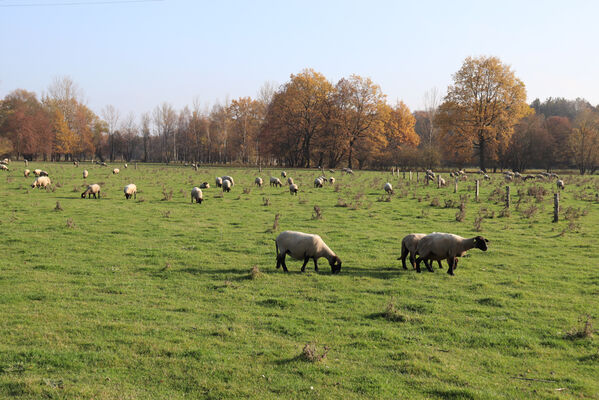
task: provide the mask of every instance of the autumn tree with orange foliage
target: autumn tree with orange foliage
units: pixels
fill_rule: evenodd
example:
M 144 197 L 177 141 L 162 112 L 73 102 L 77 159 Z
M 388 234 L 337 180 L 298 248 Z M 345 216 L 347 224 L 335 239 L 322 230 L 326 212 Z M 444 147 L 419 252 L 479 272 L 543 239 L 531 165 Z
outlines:
M 485 170 L 489 159 L 497 159 L 498 152 L 507 147 L 515 124 L 523 117 L 532 112 L 526 101 L 526 92 L 524 83 L 517 78 L 509 66 L 505 65 L 496 57 L 483 57 L 466 58 L 460 70 L 453 75 L 453 84 L 449 86 L 444 102 L 440 107 L 436 120 L 441 132 L 444 148 L 450 151 L 448 155 L 455 162 L 467 163 L 473 155 L 477 156 L 480 169 Z

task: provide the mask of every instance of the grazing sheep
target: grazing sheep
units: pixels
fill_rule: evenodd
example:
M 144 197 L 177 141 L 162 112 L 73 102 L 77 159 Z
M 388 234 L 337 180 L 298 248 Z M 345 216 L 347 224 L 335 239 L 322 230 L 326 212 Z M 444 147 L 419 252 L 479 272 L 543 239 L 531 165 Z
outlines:
M 259 177 L 256 177 L 255 182 L 256 185 L 260 187 L 262 187 L 263 183 L 263 179 Z
M 297 197 L 298 191 L 298 185 L 294 184 L 290 184 L 289 186 L 290 194 L 293 195 L 295 194 Z
M 81 198 L 85 198 L 86 194 L 88 196 L 88 200 L 93 195 L 95 199 L 99 199 L 100 197 L 100 186 L 97 184 L 90 184 L 92 185 L 88 185 L 87 189 L 81 194 Z
M 565 189 L 565 185 L 563 180 L 559 179 L 561 180 L 557 180 L 556 185 L 557 183 L 557 188 L 563 190 Z
M 504 175 L 504 176 L 506 180 L 507 181 L 511 181 L 515 178 L 511 175 Z
M 215 183 L 217 187 L 221 187 L 223 182 L 222 178 L 220 177 L 216 177 L 215 182 Z
M 45 176 L 39 176 L 41 177 L 37 177 L 31 186 L 33 188 L 39 187 L 39 188 L 43 187 L 45 188 L 52 183 L 49 177 Z
M 112 170 L 113 174 L 117 174 L 121 171 L 117 168 L 116 168 Z
M 33 172 L 36 177 L 41 176 L 39 175 L 43 172 L 42 171 L 41 169 L 36 169 L 34 170 L 33 171 Z
M 529 175 L 531 174 L 527 175 L 522 179 L 525 181 L 532 179 L 535 179 L 535 176 L 533 175 Z
M 486 172 L 481 169 L 479 169 L 478 174 L 482 175 L 486 174 L 484 173 Z
M 10 163 L 10 159 L 6 158 L 4 158 L 0 163 L 4 164 L 8 164 Z
M 489 175 L 488 174 L 484 174 L 484 177 L 482 177 L 486 180 L 490 180 L 491 179 Z
M 392 184 L 388 182 L 384 185 L 384 189 L 387 194 L 393 194 L 393 191 Z
M 336 170 L 332 169 L 327 170 L 331 173 L 335 173 L 335 171 Z
M 73 163 L 74 167 L 78 167 L 79 166 L 79 162 L 78 161 L 74 161 Z
M 201 189 L 205 189 L 210 188 L 210 186 L 208 182 L 205 182 L 201 183 L 199 188 Z
M 281 177 L 284 178 L 288 177 L 287 176 L 287 173 L 284 171 L 281 172 Z
M 314 181 L 314 187 L 317 188 L 322 188 L 324 184 L 323 180 L 320 178 L 316 178 Z
M 486 252 L 488 240 L 481 236 L 477 236 L 472 238 L 464 238 L 460 236 L 452 234 L 435 232 L 420 239 L 417 246 L 417 252 L 419 256 L 416 260 L 416 269 L 420 273 L 420 262 L 424 260 L 426 266 L 429 271 L 434 272 L 430 265 L 430 261 L 446 259 L 449 265 L 448 274 L 454 275 L 454 271 L 457 267 L 457 258 L 464 256 L 467 251 L 473 248 L 477 248 Z
M 514 174 L 514 178 L 518 178 L 521 179 L 522 177 L 521 173 L 519 172 L 515 172 Z
M 227 180 L 230 181 L 231 185 L 232 188 L 235 184 L 233 178 L 230 176 L 223 176 L 221 177 L 223 182 Z
M 352 169 L 348 168 L 345 169 L 346 174 L 350 174 L 353 175 L 354 173 Z
M 107 167 L 107 163 L 105 162 L 101 162 L 101 164 L 100 165 L 104 167 Z
M 129 184 L 124 187 L 124 192 L 126 199 L 130 199 L 132 196 L 136 199 L 137 188 L 135 184 Z
M 43 170 L 42 170 L 39 175 L 40 176 L 47 176 L 45 177 L 49 176 L 48 172 Z
M 335 183 L 335 179 L 334 177 L 330 177 L 328 180 L 330 184 L 334 184 Z
M 24 172 L 24 177 L 29 177 L 30 173 L 30 170 L 29 169 L 25 169 Z
M 294 184 L 294 181 L 292 177 L 288 177 L 287 180 L 288 185 L 290 185 Z
M 227 179 L 228 180 L 223 180 L 222 184 L 222 188 L 223 192 L 230 192 L 232 186 L 232 182 L 231 181 Z
M 196 203 L 197 203 L 201 204 L 203 200 L 203 194 L 201 189 L 197 187 L 194 187 L 191 191 L 191 203 L 193 203 L 195 199 Z
M 128 168 L 128 166 L 126 162 L 124 165 L 124 168 Z
M 446 186 L 446 182 L 444 178 L 439 177 L 438 180 L 439 186 Z
M 9 168 L 4 164 L 0 164 L 0 170 L 10 171 L 9 170 Z
M 401 257 L 403 269 L 407 269 L 406 264 L 406 258 L 409 253 L 409 259 L 411 264 L 414 270 L 416 267 L 415 261 L 415 257 L 417 254 L 417 250 L 418 242 L 427 234 L 418 234 L 414 233 L 406 236 L 402 239 L 401 252 Z M 441 261 L 438 260 L 439 268 L 442 268 Z
M 83 172 L 83 179 L 86 179 L 87 178 L 89 173 L 87 172 L 89 171 L 85 170 Z
M 270 177 L 270 186 L 276 186 L 281 187 L 282 185 L 281 180 L 275 177 Z
M 325 257 L 329 262 L 333 273 L 338 273 L 341 269 L 342 262 L 336 254 L 327 246 L 319 235 L 305 233 L 293 231 L 284 231 L 275 238 L 277 268 L 282 266 L 284 271 L 288 272 L 285 261 L 286 255 L 289 254 L 293 259 L 304 260 L 301 270 L 303 273 L 310 258 L 313 258 L 315 271 L 319 271 L 317 262 L 318 258 Z

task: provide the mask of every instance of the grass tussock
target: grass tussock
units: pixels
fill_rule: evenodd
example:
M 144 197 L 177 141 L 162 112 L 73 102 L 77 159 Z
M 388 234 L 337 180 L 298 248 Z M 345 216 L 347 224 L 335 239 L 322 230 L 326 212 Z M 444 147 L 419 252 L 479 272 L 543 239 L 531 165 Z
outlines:
M 571 329 L 570 331 L 566 332 L 565 337 L 567 339 L 573 340 L 591 338 L 594 333 L 594 329 L 592 324 L 592 320 L 590 315 L 582 315 L 578 320 L 580 325 Z
M 323 361 L 327 355 L 329 350 L 329 346 L 323 346 L 322 352 L 321 350 L 320 352 L 315 343 L 310 342 L 310 343 L 305 344 L 300 355 L 300 357 L 302 360 L 314 363 Z
M 395 304 L 395 299 L 393 297 L 386 305 L 383 313 L 383 317 L 389 321 L 396 322 L 405 322 L 409 321 L 409 317 L 400 311 L 398 307 Z
M 253 281 L 254 280 L 261 278 L 263 275 L 263 273 L 262 273 L 257 265 L 255 265 L 251 268 L 250 273 L 250 277 Z

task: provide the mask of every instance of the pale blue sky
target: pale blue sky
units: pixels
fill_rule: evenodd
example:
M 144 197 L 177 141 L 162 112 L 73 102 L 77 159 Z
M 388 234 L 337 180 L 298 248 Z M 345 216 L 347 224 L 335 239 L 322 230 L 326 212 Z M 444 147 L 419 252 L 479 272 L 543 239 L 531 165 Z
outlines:
M 89 3 L 93 0 L 0 0 L 0 97 L 19 87 L 42 94 L 55 76 L 68 75 L 83 89 L 87 103 L 97 114 L 107 103 L 116 106 L 123 113 L 149 111 L 162 102 L 168 102 L 178 109 L 191 104 L 196 96 L 205 104 L 246 96 L 255 97 L 265 80 L 281 83 L 304 68 L 314 68 L 333 82 L 352 73 L 370 77 L 381 86 L 391 102 L 401 98 L 412 110 L 422 108 L 424 92 L 435 86 L 444 95 L 453 73 L 458 70 L 464 58 L 471 55 L 494 55 L 511 66 L 527 86 L 528 99 L 562 96 L 567 98 L 584 97 L 595 105 L 599 104 L 599 22 L 599 2 L 595 1 L 273 1 L 210 1 L 166 0 L 157 2 L 58 6 L 23 6 L 28 4 Z

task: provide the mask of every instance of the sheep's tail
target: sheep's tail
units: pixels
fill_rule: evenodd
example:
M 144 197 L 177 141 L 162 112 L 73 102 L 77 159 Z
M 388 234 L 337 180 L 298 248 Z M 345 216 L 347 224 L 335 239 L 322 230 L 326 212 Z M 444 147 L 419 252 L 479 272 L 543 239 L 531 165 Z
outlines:
M 277 239 L 274 239 L 275 243 L 276 251 L 277 260 L 279 256 L 279 251 L 278 244 L 276 240 Z
M 401 257 L 397 259 L 402 259 L 406 256 L 407 256 L 408 251 L 404 241 L 402 239 L 401 250 Z

